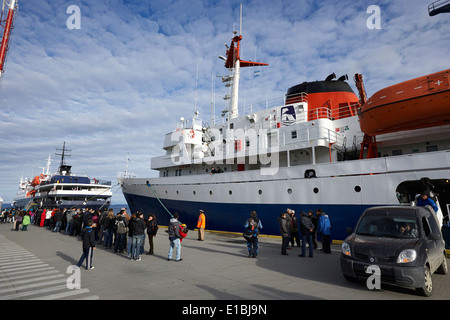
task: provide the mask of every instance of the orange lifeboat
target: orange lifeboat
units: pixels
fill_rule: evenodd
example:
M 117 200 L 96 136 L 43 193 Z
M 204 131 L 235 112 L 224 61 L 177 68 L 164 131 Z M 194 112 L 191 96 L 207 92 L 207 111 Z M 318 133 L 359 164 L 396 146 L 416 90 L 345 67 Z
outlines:
M 33 180 L 31 182 L 31 186 L 34 186 L 32 187 L 39 185 L 40 183 L 40 176 L 35 176 Z
M 377 92 L 361 107 L 359 116 L 361 129 L 364 133 L 370 136 L 399 131 L 415 129 L 450 124 L 450 90 L 449 83 L 450 69 L 442 71 L 403 82 L 383 89 Z

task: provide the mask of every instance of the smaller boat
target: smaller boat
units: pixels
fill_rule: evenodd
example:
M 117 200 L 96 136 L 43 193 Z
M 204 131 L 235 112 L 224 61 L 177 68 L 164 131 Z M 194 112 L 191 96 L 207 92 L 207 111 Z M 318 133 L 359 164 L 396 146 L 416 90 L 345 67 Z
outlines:
M 362 132 L 370 136 L 374 136 L 382 134 L 400 131 L 424 128 L 450 124 L 450 109 L 448 104 L 450 93 L 449 81 L 450 69 L 427 75 L 390 86 L 383 89 L 372 95 L 361 107 L 359 116 Z
M 18 209 L 28 209 L 36 207 L 41 208 L 91 208 L 95 210 L 101 208 L 105 209 L 109 207 L 111 195 L 111 181 L 106 181 L 95 179 L 91 179 L 87 176 L 75 175 L 71 173 L 71 166 L 65 164 L 65 158 L 68 154 L 64 144 L 61 150 L 61 160 L 57 173 L 49 174 L 51 162 L 50 155 L 47 161 L 46 171 L 44 171 L 30 180 L 25 179 L 21 179 L 18 193 L 14 200 L 14 207 Z

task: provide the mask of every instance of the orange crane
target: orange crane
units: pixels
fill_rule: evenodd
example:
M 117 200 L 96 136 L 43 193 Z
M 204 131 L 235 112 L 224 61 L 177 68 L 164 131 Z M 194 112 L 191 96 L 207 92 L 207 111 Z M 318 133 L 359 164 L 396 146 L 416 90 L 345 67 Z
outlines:
M 0 51 L 0 77 L 4 70 L 5 63 L 11 32 L 12 27 L 13 29 L 13 23 L 15 12 L 18 7 L 18 0 L 10 0 L 9 4 L 4 0 L 3 0 L 3 4 L 2 13 L 0 24 L 4 28 L 3 35 L 1 42 Z M 5 12 L 5 4 L 8 9 L 6 20 L 3 20 L 3 15 Z

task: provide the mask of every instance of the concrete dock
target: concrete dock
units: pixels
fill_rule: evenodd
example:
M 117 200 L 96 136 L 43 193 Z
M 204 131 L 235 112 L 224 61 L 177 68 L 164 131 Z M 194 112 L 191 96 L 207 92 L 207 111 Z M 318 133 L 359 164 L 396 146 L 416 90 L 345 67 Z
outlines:
M 245 239 L 235 234 L 206 232 L 204 241 L 197 241 L 197 232 L 191 230 L 182 242 L 182 262 L 167 261 L 169 242 L 165 228 L 160 228 L 155 240 L 155 255 L 144 254 L 141 261 L 129 260 L 126 255 L 115 253 L 99 244 L 93 258 L 94 270 L 81 269 L 79 275 L 81 280 L 79 289 L 67 289 L 67 281 L 71 277 L 70 266 L 76 264 L 81 255 L 81 241 L 77 238 L 30 225 L 27 231 L 11 231 L 12 224 L 0 224 L 0 299 L 60 299 L 64 300 L 85 299 L 116 300 L 180 300 L 183 306 L 189 307 L 191 301 L 272 301 L 324 299 L 333 300 L 413 300 L 450 299 L 450 276 L 434 275 L 434 295 L 430 298 L 419 297 L 413 290 L 383 286 L 381 290 L 369 290 L 364 283 L 348 283 L 342 276 L 339 263 L 340 245 L 332 244 L 332 254 L 325 254 L 315 249 L 313 258 L 300 258 L 300 248 L 294 247 L 288 250 L 288 256 L 281 255 L 281 239 L 260 236 L 260 250 L 257 258 L 248 258 Z M 149 251 L 146 238 L 145 252 Z

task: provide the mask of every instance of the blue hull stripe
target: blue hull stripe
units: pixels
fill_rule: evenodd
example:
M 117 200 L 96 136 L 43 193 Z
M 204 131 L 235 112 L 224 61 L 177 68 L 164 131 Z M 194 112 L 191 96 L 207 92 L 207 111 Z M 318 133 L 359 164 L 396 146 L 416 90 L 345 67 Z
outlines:
M 279 231 L 278 218 L 281 212 L 285 212 L 287 208 L 294 209 L 298 218 L 301 211 L 315 210 L 319 208 L 326 212 L 331 222 L 332 230 L 332 240 L 344 240 L 348 235 L 345 228 L 351 227 L 353 230 L 359 218 L 365 209 L 372 206 L 366 205 L 332 205 L 278 204 L 249 204 L 241 203 L 237 204 L 225 203 L 197 202 L 172 200 L 160 199 L 172 214 L 176 212 L 180 215 L 180 221 L 188 226 L 189 230 L 196 228 L 200 208 L 205 211 L 206 219 L 206 230 L 212 230 L 234 232 L 243 232 L 246 219 L 250 216 L 251 211 L 256 211 L 258 216 L 261 220 L 263 227 L 261 234 L 270 235 L 280 235 Z M 132 213 L 138 211 L 142 211 L 145 217 L 152 213 L 157 217 L 158 224 L 164 225 L 168 225 L 170 216 L 167 212 L 155 198 L 151 197 L 146 197 L 123 193 Z

